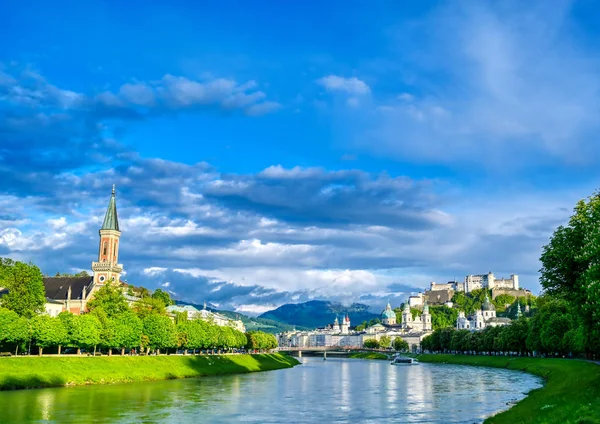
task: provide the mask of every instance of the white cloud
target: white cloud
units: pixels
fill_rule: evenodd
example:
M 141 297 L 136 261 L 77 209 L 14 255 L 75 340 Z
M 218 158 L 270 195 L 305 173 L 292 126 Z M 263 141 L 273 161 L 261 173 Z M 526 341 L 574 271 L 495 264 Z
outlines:
M 389 155 L 394 158 L 452 165 L 465 160 L 490 168 L 502 161 L 505 167 L 530 169 L 542 162 L 554 161 L 569 166 L 580 164 L 591 166 L 598 163 L 600 149 L 595 136 L 600 128 L 597 117 L 600 112 L 600 64 L 598 52 L 582 41 L 577 24 L 572 18 L 567 1 L 550 8 L 531 2 L 525 8 L 517 1 L 501 6 L 494 2 L 459 2 L 442 6 L 411 29 L 403 26 L 397 32 L 401 54 L 392 53 L 389 63 L 403 70 L 401 74 L 390 72 L 384 75 L 393 83 L 405 84 L 406 75 L 413 75 L 411 93 L 401 93 L 396 99 L 376 98 L 374 108 L 367 104 L 357 110 L 339 107 L 339 137 L 381 156 Z M 405 46 L 403 42 L 407 37 L 418 40 L 418 52 Z M 344 86 L 336 79 L 338 88 Z M 374 109 L 384 113 L 373 114 Z
M 369 94 L 371 91 L 369 86 L 363 81 L 355 77 L 347 78 L 334 75 L 330 75 L 317 80 L 317 83 L 324 87 L 329 91 L 336 92 L 342 92 L 354 95 L 362 95 Z
M 150 276 L 154 276 L 162 274 L 166 271 L 167 271 L 167 268 L 161 267 L 151 267 L 143 269 L 143 274 Z M 168 287 L 168 284 L 167 286 L 164 287 Z

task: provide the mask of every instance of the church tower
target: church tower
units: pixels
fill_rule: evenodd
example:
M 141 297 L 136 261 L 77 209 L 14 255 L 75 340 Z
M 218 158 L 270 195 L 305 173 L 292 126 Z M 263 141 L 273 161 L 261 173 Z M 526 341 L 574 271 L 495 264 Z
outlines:
M 422 314 L 421 316 L 423 324 L 423 331 L 431 331 L 432 329 L 432 323 L 431 319 L 432 317 L 429 311 L 429 307 L 427 301 L 425 301 Z
M 409 304 L 408 299 L 407 300 L 404 305 L 404 308 L 402 312 L 402 328 L 406 330 L 407 329 L 412 328 L 413 320 L 412 315 Z
M 92 262 L 92 268 L 94 275 L 94 290 L 110 281 L 119 283 L 120 277 L 123 267 L 118 263 L 119 241 L 121 233 L 119 229 L 115 195 L 115 187 L 113 184 L 112 193 L 102 226 L 99 231 L 100 241 L 98 258 L 98 262 Z

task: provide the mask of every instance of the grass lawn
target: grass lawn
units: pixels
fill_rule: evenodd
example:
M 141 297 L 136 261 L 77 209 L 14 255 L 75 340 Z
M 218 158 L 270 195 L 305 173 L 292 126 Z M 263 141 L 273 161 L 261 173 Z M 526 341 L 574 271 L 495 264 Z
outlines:
M 422 362 L 457 364 L 503 368 L 524 371 L 544 378 L 545 383 L 544 387 L 534 390 L 524 399 L 508 410 L 487 419 L 484 423 L 513 424 L 527 423 L 562 424 L 583 424 L 600 423 L 600 365 L 580 360 L 529 358 L 517 358 L 489 356 L 441 355 L 419 355 L 418 359 Z
M 289 368 L 299 363 L 296 359 L 284 354 L 259 354 L 253 355 L 175 356 L 144 356 L 60 357 L 22 357 L 0 358 L 0 390 L 96 384 L 107 384 L 184 378 L 213 375 L 242 373 Z
M 388 355 L 382 353 L 374 352 L 355 352 L 357 353 L 352 353 L 348 356 L 351 358 L 368 359 L 384 360 L 388 360 L 389 359 Z

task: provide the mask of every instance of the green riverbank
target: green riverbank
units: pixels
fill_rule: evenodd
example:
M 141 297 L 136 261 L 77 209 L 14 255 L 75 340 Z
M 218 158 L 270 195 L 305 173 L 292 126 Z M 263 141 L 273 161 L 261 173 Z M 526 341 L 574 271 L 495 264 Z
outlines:
M 290 368 L 300 363 L 295 358 L 281 354 L 258 354 L 254 355 L 169 356 L 55 357 L 26 357 L 0 358 L 0 390 L 6 390 L 98 384 L 110 384 L 149 381 L 216 375 L 244 373 Z
M 508 410 L 487 419 L 485 423 L 504 424 L 536 423 L 553 424 L 593 424 L 600 423 L 600 365 L 579 360 L 529 358 L 515 358 L 495 356 L 437 355 L 419 355 L 418 359 L 422 362 L 454 364 L 503 368 L 527 372 L 542 377 L 545 381 L 544 387 L 530 392 L 527 397 Z
M 374 352 L 357 352 L 349 354 L 349 358 L 367 359 L 382 360 L 387 360 L 389 359 L 388 355 L 382 353 Z

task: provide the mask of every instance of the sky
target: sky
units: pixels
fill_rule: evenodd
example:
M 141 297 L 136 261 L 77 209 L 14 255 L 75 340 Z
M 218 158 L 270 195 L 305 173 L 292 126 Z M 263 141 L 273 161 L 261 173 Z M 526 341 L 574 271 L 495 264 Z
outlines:
M 600 11 L 593 1 L 410 1 L 247 2 L 243 1 L 56 1 L 3 2 L 0 6 L 0 256 L 36 263 L 46 275 L 90 269 L 98 251 L 98 233 L 114 183 L 117 189 L 124 280 L 135 285 L 166 289 L 179 299 L 255 315 L 283 304 L 318 299 L 366 303 L 376 312 L 389 300 L 395 305 L 428 286 L 430 281 L 443 282 L 492 271 L 498 276 L 519 275 L 521 285 L 539 293 L 540 252 L 557 226 L 566 223 L 576 202 L 594 193 L 600 173 L 600 95 L 600 32 L 593 17 Z

